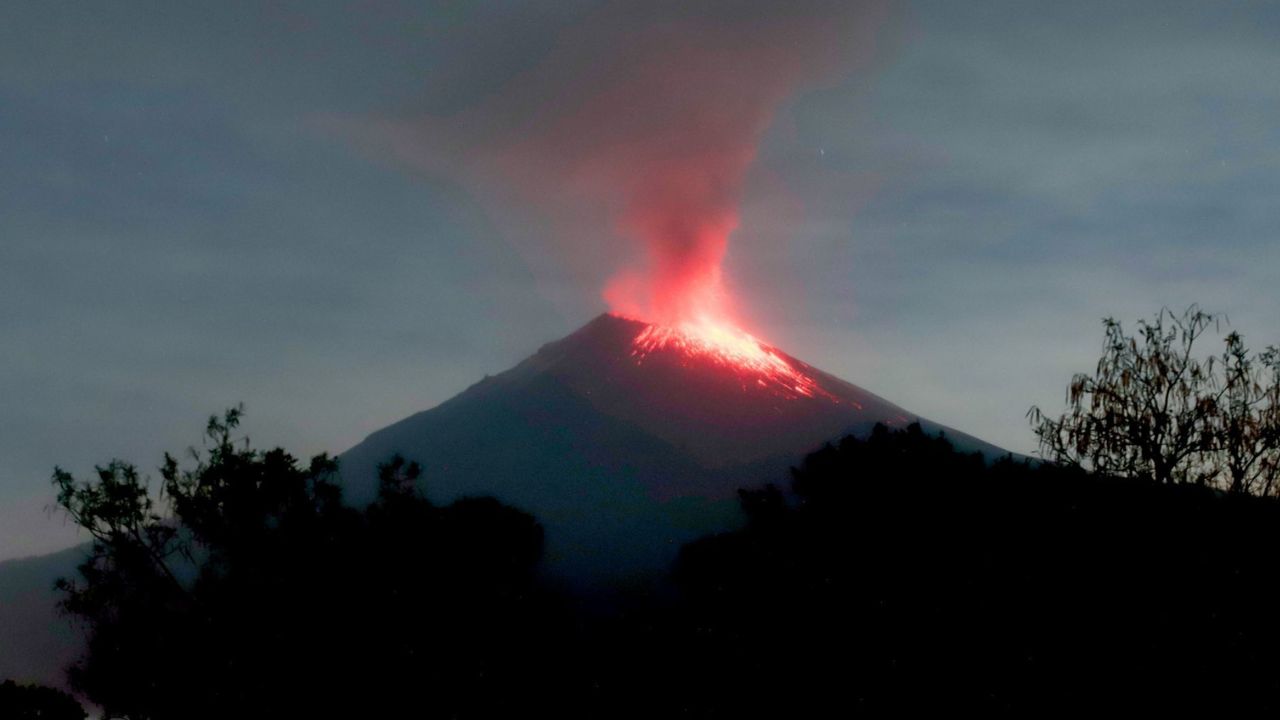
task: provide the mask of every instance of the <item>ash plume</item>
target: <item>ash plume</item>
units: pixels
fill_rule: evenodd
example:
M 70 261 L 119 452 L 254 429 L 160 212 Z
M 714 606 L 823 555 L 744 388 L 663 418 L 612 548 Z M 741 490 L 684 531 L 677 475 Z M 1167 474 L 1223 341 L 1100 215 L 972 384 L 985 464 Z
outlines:
M 799 1 L 786 3 L 626 3 L 606 5 L 559 33 L 550 52 L 532 69 L 517 76 L 484 101 L 450 115 L 378 122 L 374 140 L 414 168 L 461 178 L 500 215 L 518 207 L 526 217 L 508 221 L 508 234 L 528 233 L 528 215 L 547 224 L 551 253 L 539 248 L 525 256 L 546 255 L 580 279 L 608 277 L 603 294 L 613 312 L 661 324 L 732 321 L 733 312 L 721 272 L 731 234 L 737 225 L 744 180 L 777 109 L 799 90 L 838 75 L 869 54 L 880 12 L 876 4 Z

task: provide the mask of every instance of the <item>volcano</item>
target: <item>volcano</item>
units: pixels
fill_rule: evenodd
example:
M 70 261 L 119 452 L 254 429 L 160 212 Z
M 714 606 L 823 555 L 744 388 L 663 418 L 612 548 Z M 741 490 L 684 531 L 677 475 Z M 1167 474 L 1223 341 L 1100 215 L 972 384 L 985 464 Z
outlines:
M 348 499 L 362 504 L 375 497 L 377 464 L 397 453 L 422 464 L 426 495 L 442 503 L 463 496 L 491 495 L 536 515 L 547 529 L 548 565 L 553 572 L 597 583 L 665 569 L 683 543 L 705 534 L 730 529 L 740 522 L 736 490 L 771 482 L 786 486 L 789 466 L 825 443 L 848 434 L 865 435 L 878 423 L 898 428 L 917 421 L 929 432 L 944 432 L 960 448 L 993 457 L 1004 453 L 996 447 L 923 419 L 867 391 L 806 364 L 742 332 L 723 328 L 658 326 L 605 313 L 563 339 L 548 344 L 510 370 L 480 381 L 451 400 L 378 431 L 340 457 Z
M 993 457 L 1006 454 L 998 448 L 925 420 L 873 394 L 812 367 L 739 331 L 723 328 L 659 326 L 603 314 L 569 336 L 548 344 L 509 371 L 484 379 L 448 401 L 380 430 L 339 457 L 346 496 L 355 505 L 375 499 L 377 466 L 397 453 L 422 464 L 424 492 L 436 502 L 487 494 L 534 514 L 546 528 L 546 570 L 569 584 L 607 596 L 668 569 L 682 544 L 712 532 L 732 529 L 743 521 L 735 491 L 771 482 L 786 487 L 789 468 L 810 451 L 847 434 L 864 435 L 877 423 L 898 427 L 917 421 L 929 432 L 944 432 L 959 448 Z M 54 577 L 73 576 L 84 549 L 74 548 L 58 554 L 0 564 L 0 675 L 61 685 L 60 669 L 82 651 L 78 637 L 55 609 Z

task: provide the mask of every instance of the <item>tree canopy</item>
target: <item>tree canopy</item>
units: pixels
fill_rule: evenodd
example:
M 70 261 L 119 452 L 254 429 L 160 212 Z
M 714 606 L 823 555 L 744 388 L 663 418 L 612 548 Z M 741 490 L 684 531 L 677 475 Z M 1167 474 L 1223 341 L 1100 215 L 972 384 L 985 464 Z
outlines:
M 1031 715 L 1108 710 L 1151 715 L 1174 711 L 1230 714 L 1275 711 L 1280 689 L 1280 623 L 1272 609 L 1280 594 L 1280 576 L 1273 558 L 1280 502 L 1210 489 L 1088 474 L 1077 468 L 1004 460 L 990 465 L 913 426 L 899 431 L 880 426 L 866 439 L 848 438 L 811 455 L 794 471 L 792 500 L 771 487 L 742 494 L 749 524 L 742 530 L 697 541 L 684 549 L 675 576 L 682 593 L 678 622 L 682 664 L 670 682 L 683 685 L 686 703 L 710 715 L 752 717 L 979 713 Z
M 236 408 L 209 420 L 205 448 L 191 451 L 192 466 L 166 455 L 158 490 L 132 465 L 117 460 L 99 468 L 93 482 L 79 482 L 61 469 L 54 472 L 59 504 L 93 537 L 92 550 L 77 579 L 63 579 L 64 607 L 88 631 L 88 654 L 71 672 L 72 685 L 113 717 L 158 718 L 292 717 L 371 717 L 409 703 L 428 707 L 441 716 L 474 716 L 520 700 L 517 691 L 532 659 L 533 637 L 543 629 L 533 575 L 542 551 L 542 528 L 532 517 L 490 499 L 466 499 L 442 507 L 427 501 L 417 487 L 417 467 L 396 457 L 383 468 L 380 498 L 363 511 L 343 505 L 335 460 L 321 454 L 304 464 L 281 449 L 260 451 L 234 436 L 241 415 Z
M 79 702 L 65 692 L 52 688 L 35 685 L 19 685 L 10 679 L 0 683 L 0 718 L 7 720 L 83 720 L 88 716 Z
M 1178 316 L 1165 308 L 1152 319 L 1139 321 L 1137 334 L 1127 334 L 1118 320 L 1104 319 L 1105 339 L 1102 355 L 1093 374 L 1077 373 L 1067 388 L 1067 411 L 1054 418 L 1035 406 L 1028 414 L 1039 440 L 1042 456 L 1052 461 L 1085 467 L 1112 476 L 1148 479 L 1159 483 L 1203 485 L 1238 492 L 1271 495 L 1280 490 L 1280 351 L 1272 346 L 1261 352 L 1250 351 L 1238 331 L 1227 334 L 1220 354 L 1199 355 L 1199 341 L 1209 330 L 1220 329 L 1225 320 L 1193 306 Z
M 826 445 L 793 470 L 791 484 L 741 490 L 744 527 L 685 545 L 671 574 L 647 591 L 607 602 L 553 592 L 538 571 L 543 529 L 530 515 L 483 497 L 438 506 L 423 497 L 420 467 L 398 456 L 381 466 L 379 499 L 365 509 L 344 506 L 333 460 L 322 455 L 304 464 L 281 450 L 259 451 L 234 436 L 240 413 L 210 419 L 207 444 L 186 467 L 167 456 L 158 492 L 128 463 L 111 462 L 87 483 L 58 470 L 59 501 L 95 538 L 79 579 L 64 582 L 67 609 L 89 630 L 89 652 L 71 674 L 75 688 L 116 718 L 357 717 L 826 717 L 832 714 L 975 711 L 1032 714 L 1069 710 L 1264 712 L 1280 707 L 1280 617 L 1271 611 L 1280 592 L 1274 553 L 1280 501 L 1140 473 L 1104 475 L 1076 465 L 1002 460 L 992 464 L 912 425 Z

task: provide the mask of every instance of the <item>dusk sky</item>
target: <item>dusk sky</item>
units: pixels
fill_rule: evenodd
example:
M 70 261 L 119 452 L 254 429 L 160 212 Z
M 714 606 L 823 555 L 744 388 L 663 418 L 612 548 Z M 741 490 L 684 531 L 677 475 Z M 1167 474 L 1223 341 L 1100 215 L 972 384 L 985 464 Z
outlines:
M 116 456 L 155 472 L 163 453 L 198 443 L 206 416 L 243 401 L 252 440 L 301 453 L 342 452 L 376 429 L 440 402 L 608 310 L 601 291 L 635 254 L 607 203 L 562 185 L 579 167 L 560 144 L 587 133 L 608 149 L 612 124 L 647 133 L 678 127 L 678 107 L 643 120 L 651 86 L 699 88 L 705 63 L 724 63 L 710 87 L 732 100 L 760 91 L 742 135 L 759 143 L 742 179 L 740 213 L 725 256 L 725 282 L 747 329 L 796 356 L 921 415 L 1020 453 L 1036 448 L 1024 414 L 1032 404 L 1058 410 L 1072 372 L 1092 370 L 1101 348 L 1103 315 L 1131 321 L 1192 303 L 1226 314 L 1256 349 L 1280 339 L 1280 2 L 885 2 L 826 17 L 819 3 L 798 23 L 769 3 L 714 3 L 691 13 L 678 4 L 568 2 L 482 3 L 369 2 L 336 3 L 8 2 L 0 10 L 0 560 L 57 549 L 77 540 L 70 524 L 48 511 L 54 465 L 82 474 Z M 666 57 L 661 76 L 645 78 L 626 113 L 577 114 L 581 88 L 599 88 L 632 57 Z M 520 182 L 494 180 L 488 158 L 519 158 Z M 746 29 L 713 39 L 697 35 L 704 21 Z M 508 153 L 524 128 L 551 128 Z M 629 177 L 623 148 L 608 177 Z

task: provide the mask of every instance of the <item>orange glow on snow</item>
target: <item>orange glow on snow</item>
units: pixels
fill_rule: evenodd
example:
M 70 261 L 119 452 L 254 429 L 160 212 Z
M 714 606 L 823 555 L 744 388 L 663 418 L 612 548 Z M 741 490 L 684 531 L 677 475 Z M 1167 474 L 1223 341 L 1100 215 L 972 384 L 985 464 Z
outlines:
M 716 364 L 735 370 L 745 381 L 754 380 L 754 384 L 786 398 L 812 397 L 819 396 L 838 402 L 836 398 L 822 388 L 814 379 L 797 368 L 774 349 L 748 333 L 730 324 L 703 319 L 696 321 L 685 321 L 673 326 L 650 324 L 634 340 L 632 354 L 638 363 L 643 363 L 650 354 L 659 351 L 678 351 L 691 358 L 705 358 Z

